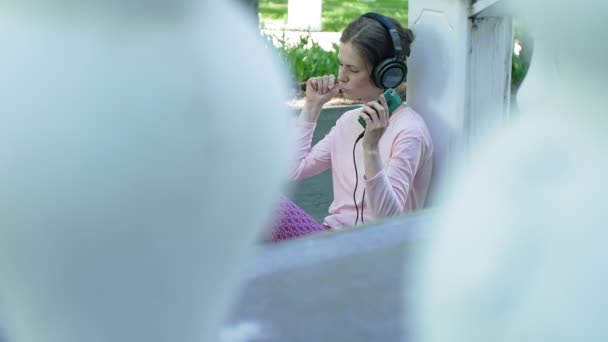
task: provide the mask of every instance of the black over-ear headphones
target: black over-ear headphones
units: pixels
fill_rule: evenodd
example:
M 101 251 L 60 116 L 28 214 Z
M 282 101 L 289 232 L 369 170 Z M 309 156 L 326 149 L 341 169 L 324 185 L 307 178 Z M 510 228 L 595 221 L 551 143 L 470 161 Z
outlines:
M 404 60 L 405 54 L 400 42 L 398 31 L 392 21 L 388 18 L 377 13 L 370 12 L 362 15 L 362 17 L 371 18 L 381 23 L 387 30 L 392 41 L 394 56 L 383 60 L 376 66 L 375 66 L 372 74 L 374 82 L 377 87 L 384 89 L 391 88 L 395 88 L 405 80 L 407 76 L 407 66 Z

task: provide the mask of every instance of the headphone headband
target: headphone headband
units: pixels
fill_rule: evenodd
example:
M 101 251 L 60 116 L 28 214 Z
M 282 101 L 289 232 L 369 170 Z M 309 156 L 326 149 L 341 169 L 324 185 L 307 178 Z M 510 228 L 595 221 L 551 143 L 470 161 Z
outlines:
M 388 32 L 391 39 L 393 45 L 393 49 L 395 57 L 399 59 L 404 59 L 404 53 L 402 49 L 398 32 L 391 20 L 384 16 L 380 14 L 372 12 L 362 14 L 362 17 L 367 17 L 375 20 L 382 24 Z

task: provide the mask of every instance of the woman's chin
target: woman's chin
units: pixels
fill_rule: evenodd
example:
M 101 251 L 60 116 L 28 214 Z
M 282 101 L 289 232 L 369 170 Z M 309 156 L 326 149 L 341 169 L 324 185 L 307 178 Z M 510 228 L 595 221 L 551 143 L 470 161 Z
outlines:
M 356 100 L 349 91 L 341 91 L 343 98 L 347 100 Z

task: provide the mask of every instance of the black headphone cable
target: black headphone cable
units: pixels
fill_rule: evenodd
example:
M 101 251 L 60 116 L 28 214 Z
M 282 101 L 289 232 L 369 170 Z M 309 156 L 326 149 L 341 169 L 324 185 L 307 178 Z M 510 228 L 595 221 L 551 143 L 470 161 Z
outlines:
M 355 186 L 353 194 L 353 199 L 356 209 L 356 213 L 357 211 L 356 217 L 355 226 L 357 225 L 359 218 L 359 210 L 358 205 L 356 199 L 356 193 L 358 186 L 358 172 L 356 162 L 355 151 L 357 143 L 363 138 L 365 131 L 363 131 L 357 138 L 355 141 L 353 148 L 353 160 L 355 172 Z M 361 215 L 361 220 L 363 224 L 363 218 L 363 204 L 362 202 Z M 364 200 L 365 192 L 365 188 L 364 190 L 363 195 L 363 202 Z

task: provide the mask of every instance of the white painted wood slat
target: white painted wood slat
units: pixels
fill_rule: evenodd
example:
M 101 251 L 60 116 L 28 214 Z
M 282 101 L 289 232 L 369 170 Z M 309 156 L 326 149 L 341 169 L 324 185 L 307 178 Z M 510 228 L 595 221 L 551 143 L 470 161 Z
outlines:
M 466 128 L 467 144 L 471 149 L 484 142 L 484 138 L 489 137 L 508 122 L 510 115 L 510 102 L 511 66 L 513 46 L 513 26 L 511 17 L 485 17 L 472 19 L 470 46 L 468 59 L 468 100 L 466 120 Z

